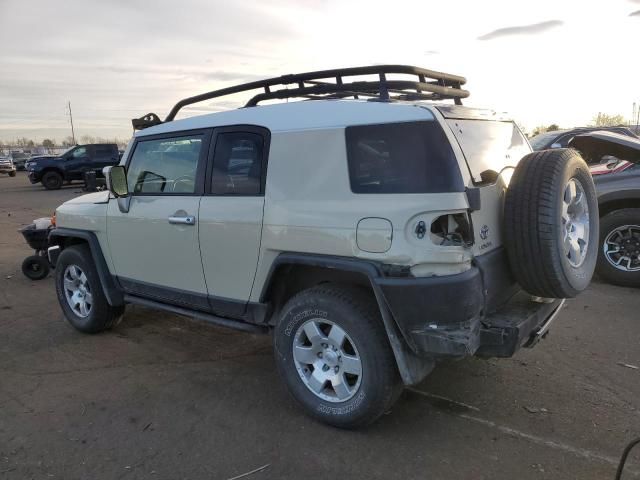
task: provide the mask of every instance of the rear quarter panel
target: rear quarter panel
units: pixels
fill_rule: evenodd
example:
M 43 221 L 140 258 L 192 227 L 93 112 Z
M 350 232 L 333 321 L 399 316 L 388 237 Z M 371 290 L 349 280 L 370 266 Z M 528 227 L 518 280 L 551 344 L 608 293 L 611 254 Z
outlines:
M 267 179 L 262 240 L 256 277 L 251 295 L 251 301 L 257 301 L 273 261 L 282 252 L 312 253 L 377 260 L 382 262 L 410 266 L 423 263 L 454 265 L 459 269 L 467 269 L 471 259 L 468 249 L 461 247 L 444 247 L 433 244 L 428 237 L 418 240 L 412 232 L 419 219 L 430 225 L 432 220 L 444 212 L 463 211 L 469 206 L 464 192 L 429 194 L 355 194 L 351 192 L 346 153 L 344 128 L 330 129 L 272 133 Z M 391 248 L 383 253 L 365 252 L 359 249 L 356 240 L 356 228 L 360 220 L 369 217 L 386 218 L 393 225 L 393 238 Z

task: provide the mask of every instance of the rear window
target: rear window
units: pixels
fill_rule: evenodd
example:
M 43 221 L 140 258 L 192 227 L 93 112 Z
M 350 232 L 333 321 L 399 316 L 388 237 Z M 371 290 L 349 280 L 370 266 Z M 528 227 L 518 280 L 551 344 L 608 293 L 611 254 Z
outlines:
M 346 127 L 347 154 L 351 188 L 354 193 L 434 193 L 458 191 L 464 191 L 464 187 L 455 155 L 443 130 L 435 121 L 414 122 Z
M 507 167 L 515 167 L 522 157 L 532 151 L 529 144 L 516 125 L 512 122 L 484 120 L 447 119 L 448 123 L 457 139 L 467 162 L 474 182 L 481 183 L 494 180 L 497 174 Z

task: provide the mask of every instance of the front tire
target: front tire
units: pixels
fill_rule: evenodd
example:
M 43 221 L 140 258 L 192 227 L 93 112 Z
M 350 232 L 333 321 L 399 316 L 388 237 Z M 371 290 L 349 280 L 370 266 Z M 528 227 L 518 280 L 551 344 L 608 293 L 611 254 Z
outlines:
M 608 282 L 616 285 L 632 287 L 640 287 L 640 208 L 629 208 L 611 212 L 600 219 L 600 245 L 596 270 L 599 275 Z
M 56 190 L 61 188 L 63 183 L 63 177 L 58 173 L 53 171 L 49 171 L 44 174 L 42 178 L 42 183 L 46 190 Z
M 109 329 L 120 320 L 124 312 L 124 306 L 110 306 L 104 295 L 97 271 L 92 259 L 91 253 L 87 245 L 74 245 L 63 250 L 58 259 L 56 267 L 56 289 L 58 300 L 67 320 L 78 330 L 87 333 L 97 333 Z
M 392 406 L 402 389 L 394 357 L 374 299 L 361 290 L 327 285 L 322 285 L 308 289 L 291 298 L 283 308 L 274 336 L 277 367 L 291 394 L 310 416 L 325 423 L 342 428 L 355 428 L 365 426 L 373 422 Z
M 11 177 L 15 177 L 16 175 L 16 171 L 13 171 L 9 173 L 10 178 Z

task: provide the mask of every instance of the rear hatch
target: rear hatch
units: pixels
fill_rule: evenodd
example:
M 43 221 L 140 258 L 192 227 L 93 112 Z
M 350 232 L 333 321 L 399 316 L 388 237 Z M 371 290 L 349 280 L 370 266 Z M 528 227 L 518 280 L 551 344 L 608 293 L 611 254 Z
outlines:
M 482 255 L 502 246 L 502 233 L 503 211 L 505 193 L 516 165 L 523 156 L 531 152 L 530 145 L 516 124 L 504 116 L 493 111 L 454 106 L 439 106 L 438 108 L 455 137 L 465 158 L 473 182 L 468 195 L 479 197 L 479 207 L 471 213 L 475 240 L 473 248 L 474 255 Z

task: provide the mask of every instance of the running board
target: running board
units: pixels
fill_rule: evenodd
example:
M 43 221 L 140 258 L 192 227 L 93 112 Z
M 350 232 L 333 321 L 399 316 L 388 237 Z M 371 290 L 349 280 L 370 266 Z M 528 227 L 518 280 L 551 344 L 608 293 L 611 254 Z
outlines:
M 250 324 L 237 320 L 233 320 L 198 311 L 188 309 L 151 300 L 128 294 L 124 294 L 124 299 L 125 303 L 130 303 L 165 311 L 192 318 L 210 323 L 219 326 L 256 334 L 268 334 L 268 327 Z

